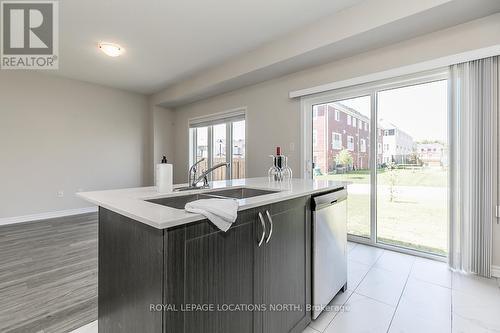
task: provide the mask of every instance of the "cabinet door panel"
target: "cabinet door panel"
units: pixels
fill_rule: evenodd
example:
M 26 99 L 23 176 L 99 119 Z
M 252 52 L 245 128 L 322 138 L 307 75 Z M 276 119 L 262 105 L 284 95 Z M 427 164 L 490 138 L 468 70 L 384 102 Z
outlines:
M 306 258 L 309 253 L 307 246 L 311 246 L 307 238 L 311 235 L 307 232 L 306 199 L 299 201 L 294 201 L 294 205 L 287 210 L 280 209 L 278 214 L 273 214 L 273 233 L 269 242 L 265 246 L 263 250 L 263 301 L 270 306 L 277 306 L 275 309 L 270 309 L 263 314 L 263 332 L 276 333 L 292 332 L 298 324 L 307 319 L 308 314 L 305 307 L 309 299 L 306 294 L 309 292 L 308 283 L 309 260 Z
M 254 223 L 248 223 L 231 229 L 226 233 L 220 232 L 186 241 L 185 250 L 185 304 L 208 304 L 214 306 L 215 311 L 193 311 L 185 312 L 185 318 L 184 322 L 185 332 L 213 332 L 222 333 L 244 332 L 254 333 L 254 314 L 249 311 L 217 311 L 217 307 L 226 304 L 254 304 L 254 281 L 253 277 L 254 267 L 255 232 Z

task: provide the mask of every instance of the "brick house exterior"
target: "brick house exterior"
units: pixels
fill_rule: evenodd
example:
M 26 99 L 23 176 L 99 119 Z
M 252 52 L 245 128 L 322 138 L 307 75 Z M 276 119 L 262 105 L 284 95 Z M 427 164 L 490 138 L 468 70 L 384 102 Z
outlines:
M 370 141 L 370 119 L 357 111 L 338 102 L 327 104 L 317 105 L 313 107 L 313 161 L 315 169 L 319 170 L 323 173 L 331 172 L 336 169 L 335 158 L 340 151 L 345 148 L 349 151 L 353 159 L 353 169 L 369 169 Z M 383 140 L 382 131 L 379 130 L 378 136 L 378 143 L 377 164 L 382 164 L 382 144 Z

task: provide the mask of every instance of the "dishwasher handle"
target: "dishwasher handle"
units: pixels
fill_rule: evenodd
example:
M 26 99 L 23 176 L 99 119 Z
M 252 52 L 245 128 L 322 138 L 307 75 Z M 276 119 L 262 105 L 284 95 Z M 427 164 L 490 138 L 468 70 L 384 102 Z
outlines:
M 341 188 L 343 189 L 337 191 L 331 192 L 325 194 L 321 194 L 312 198 L 312 210 L 316 211 L 321 209 L 326 208 L 338 203 L 347 199 L 347 191 L 345 188 Z

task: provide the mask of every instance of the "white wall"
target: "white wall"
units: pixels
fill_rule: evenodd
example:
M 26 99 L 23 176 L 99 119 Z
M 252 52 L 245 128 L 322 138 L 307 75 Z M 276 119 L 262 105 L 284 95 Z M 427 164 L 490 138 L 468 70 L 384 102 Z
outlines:
M 154 146 L 154 154 L 153 161 L 155 164 L 161 161 L 162 156 L 166 156 L 169 163 L 173 163 L 175 153 L 174 134 L 175 124 L 174 126 L 175 115 L 173 111 L 169 109 L 153 105 L 152 107 Z
M 87 207 L 91 205 L 75 197 L 75 192 L 81 189 L 85 191 L 139 186 L 152 183 L 151 122 L 147 97 L 110 88 L 33 72 L 11 71 L 0 71 L 0 218 Z M 64 190 L 64 197 L 58 198 L 56 194 L 60 190 Z
M 300 100 L 288 98 L 288 93 L 292 91 L 378 72 L 434 59 L 476 49 L 500 44 L 500 13 L 491 16 L 413 39 L 387 47 L 285 76 L 177 108 L 175 114 L 175 164 L 174 173 L 176 182 L 185 182 L 188 159 L 188 119 L 194 117 L 223 111 L 243 106 L 247 106 L 247 176 L 252 177 L 266 175 L 270 161 L 269 156 L 277 145 L 283 146 L 286 155 L 290 155 L 290 163 L 297 176 L 299 170 L 300 110 Z M 500 266 L 500 226 L 494 225 L 495 247 L 494 263 Z M 295 152 L 290 149 L 290 144 L 295 145 Z

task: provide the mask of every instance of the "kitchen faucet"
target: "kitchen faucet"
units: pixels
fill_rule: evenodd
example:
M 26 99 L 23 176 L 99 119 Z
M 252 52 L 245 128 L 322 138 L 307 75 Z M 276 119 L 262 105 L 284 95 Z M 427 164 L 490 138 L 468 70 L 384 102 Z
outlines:
M 220 163 L 215 165 L 201 173 L 202 174 L 198 177 L 197 178 L 198 169 L 198 165 L 206 159 L 202 158 L 191 166 L 189 170 L 189 187 L 192 188 L 196 188 L 199 182 L 203 180 L 203 184 L 202 188 L 208 187 L 209 186 L 208 181 L 208 175 L 215 170 L 219 168 L 224 166 L 229 167 L 231 163 Z
M 203 180 L 203 186 L 201 187 L 207 187 L 209 186 L 208 181 L 208 175 L 215 170 L 219 168 L 224 166 L 229 167 L 230 165 L 230 163 L 219 163 L 206 170 L 196 179 L 190 184 L 191 186 L 196 187 L 199 182 Z

